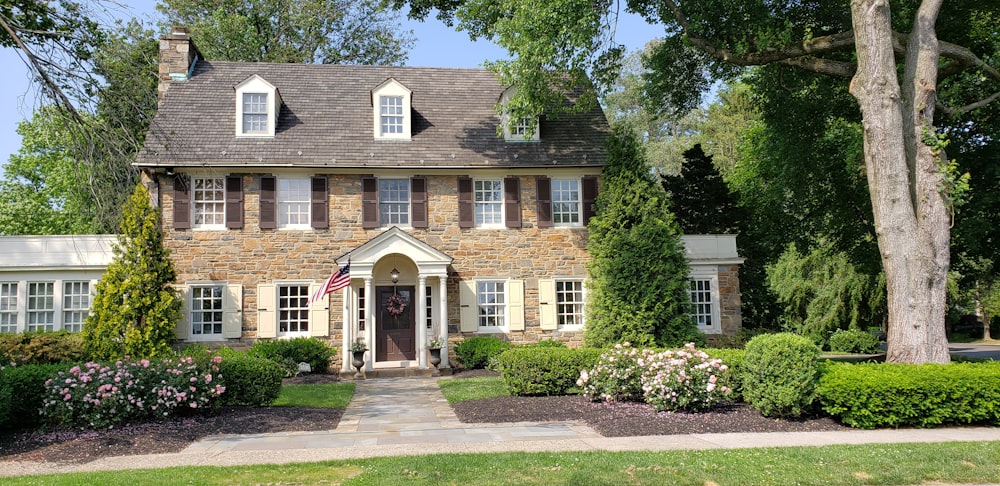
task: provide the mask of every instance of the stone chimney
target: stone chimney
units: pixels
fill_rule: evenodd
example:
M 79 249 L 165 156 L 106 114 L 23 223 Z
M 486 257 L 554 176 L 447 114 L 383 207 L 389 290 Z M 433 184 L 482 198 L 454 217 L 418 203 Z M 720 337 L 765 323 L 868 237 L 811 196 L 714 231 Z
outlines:
M 169 34 L 161 37 L 159 45 L 159 70 L 158 99 L 162 100 L 171 82 L 184 82 L 189 78 L 194 65 L 201 56 L 193 42 L 189 37 L 187 28 L 180 26 L 174 26 Z

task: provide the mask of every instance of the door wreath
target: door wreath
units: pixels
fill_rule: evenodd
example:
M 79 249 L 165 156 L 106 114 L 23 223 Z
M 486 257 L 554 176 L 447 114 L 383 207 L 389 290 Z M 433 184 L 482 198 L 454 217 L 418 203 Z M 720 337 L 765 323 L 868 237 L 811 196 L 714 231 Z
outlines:
M 394 294 L 390 295 L 386 301 L 385 307 L 387 312 L 389 312 L 393 317 L 397 317 L 403 313 L 407 304 L 402 297 L 398 294 Z

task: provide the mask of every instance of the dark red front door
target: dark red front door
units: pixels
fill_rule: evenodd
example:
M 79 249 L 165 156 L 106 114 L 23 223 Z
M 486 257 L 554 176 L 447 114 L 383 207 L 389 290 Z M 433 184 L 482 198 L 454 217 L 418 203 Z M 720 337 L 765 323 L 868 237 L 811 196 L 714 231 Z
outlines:
M 377 318 L 376 337 L 376 361 L 416 360 L 415 317 L 413 305 L 415 298 L 415 288 L 411 286 L 398 286 L 394 287 L 376 287 Z M 389 300 L 394 294 L 398 298 Z

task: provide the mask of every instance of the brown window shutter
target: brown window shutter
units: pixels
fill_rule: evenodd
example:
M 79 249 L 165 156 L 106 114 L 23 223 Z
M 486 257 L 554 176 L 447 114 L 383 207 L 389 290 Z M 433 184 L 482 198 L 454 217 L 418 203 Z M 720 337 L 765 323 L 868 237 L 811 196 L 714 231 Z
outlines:
M 553 227 L 552 214 L 551 187 L 551 179 L 547 177 L 541 176 L 536 178 L 537 196 L 537 216 L 538 220 L 537 227 Z
M 329 219 L 328 214 L 329 210 L 328 187 L 328 180 L 326 176 L 316 176 L 311 178 L 311 227 L 317 229 L 329 228 Z
M 504 195 L 505 223 L 507 228 L 521 228 L 520 188 L 518 177 L 508 177 L 504 179 Z
M 238 176 L 227 176 L 225 180 L 225 189 L 226 207 L 225 211 L 226 223 L 226 227 L 230 229 L 241 229 L 243 226 L 244 203 L 242 185 L 242 177 Z
M 277 228 L 276 178 L 272 176 L 262 176 L 260 180 L 260 216 L 259 227 L 262 229 L 273 229 Z
M 591 217 L 593 217 L 596 213 L 596 208 L 595 206 L 598 193 L 598 179 L 594 176 L 587 176 L 582 178 L 582 202 L 583 206 L 582 211 L 582 224 L 587 225 Z
M 362 177 L 362 227 L 366 229 L 378 228 L 378 190 L 377 177 Z
M 464 176 L 458 176 L 458 196 L 459 218 L 459 228 L 470 228 L 474 227 L 474 213 L 473 190 L 473 183 L 472 178 Z
M 173 204 L 173 227 L 176 229 L 189 229 L 191 225 L 190 194 L 189 189 L 189 179 L 185 176 L 181 174 L 177 174 L 174 179 Z
M 427 182 L 425 177 L 413 177 L 411 180 L 411 226 L 414 228 L 428 228 L 428 209 Z

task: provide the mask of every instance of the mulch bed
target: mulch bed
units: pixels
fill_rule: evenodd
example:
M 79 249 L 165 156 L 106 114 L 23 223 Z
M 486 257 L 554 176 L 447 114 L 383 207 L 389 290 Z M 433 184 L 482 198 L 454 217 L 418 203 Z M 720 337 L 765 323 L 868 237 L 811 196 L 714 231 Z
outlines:
M 109 456 L 179 452 L 193 442 L 210 435 L 329 430 L 335 429 L 342 415 L 342 410 L 299 407 L 222 407 L 196 415 L 176 417 L 164 421 L 132 424 L 107 430 L 0 431 L 0 461 L 35 461 L 83 463 Z M 818 417 L 795 420 L 779 420 L 764 418 L 755 410 L 742 404 L 726 404 L 706 413 L 657 413 L 648 405 L 632 403 L 605 403 L 591 402 L 580 396 L 558 396 L 554 397 L 499 397 L 454 404 L 453 408 L 462 422 L 582 421 L 606 437 L 735 432 L 827 431 L 848 429 L 829 418 Z M 306 375 L 285 380 L 285 384 L 328 383 L 339 381 L 336 375 Z M 490 371 L 476 371 L 459 373 L 456 378 L 496 375 Z

